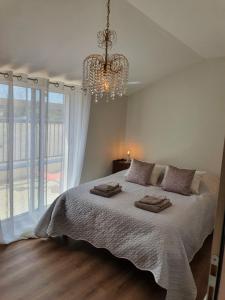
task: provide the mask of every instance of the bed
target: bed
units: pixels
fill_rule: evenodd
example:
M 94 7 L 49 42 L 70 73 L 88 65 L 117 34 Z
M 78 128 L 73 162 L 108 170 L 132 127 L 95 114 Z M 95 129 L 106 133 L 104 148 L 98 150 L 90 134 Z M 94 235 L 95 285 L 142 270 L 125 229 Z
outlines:
M 216 194 L 212 193 L 207 186 L 203 184 L 200 195 L 183 196 L 179 194 L 167 192 L 156 186 L 150 186 L 146 187 L 125 181 L 124 171 L 106 177 L 80 185 L 61 194 L 51 205 L 41 219 L 35 230 L 35 234 L 39 237 L 56 237 L 65 235 L 75 240 L 84 240 L 99 248 L 105 248 L 117 257 L 128 259 L 139 269 L 150 271 L 154 276 L 156 283 L 167 290 L 166 300 L 196 300 L 197 291 L 189 263 L 202 246 L 205 239 L 213 231 L 216 202 Z M 134 207 L 134 202 L 147 194 L 157 196 L 165 196 L 170 199 L 173 205 L 167 209 L 157 214 Z M 97 184 L 104 183 L 109 181 L 116 181 L 122 185 L 123 192 L 109 199 L 94 195 L 89 193 L 90 188 Z

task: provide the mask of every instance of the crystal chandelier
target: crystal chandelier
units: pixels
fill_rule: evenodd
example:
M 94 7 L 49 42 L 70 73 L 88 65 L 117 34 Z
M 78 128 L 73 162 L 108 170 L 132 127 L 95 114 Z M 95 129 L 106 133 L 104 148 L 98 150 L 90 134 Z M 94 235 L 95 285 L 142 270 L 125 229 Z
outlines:
M 104 55 L 96 54 L 92 54 L 85 58 L 83 65 L 83 89 L 89 93 L 94 96 L 95 102 L 98 102 L 99 99 L 104 98 L 108 101 L 110 99 L 114 99 L 117 97 L 122 97 L 126 92 L 128 77 L 129 64 L 127 59 L 124 55 L 120 54 L 113 54 L 109 55 L 109 49 L 111 49 L 116 40 L 116 32 L 109 29 L 110 4 L 110 0 L 107 0 L 107 21 L 105 30 L 98 32 L 97 36 L 98 46 L 101 48 L 105 49 Z

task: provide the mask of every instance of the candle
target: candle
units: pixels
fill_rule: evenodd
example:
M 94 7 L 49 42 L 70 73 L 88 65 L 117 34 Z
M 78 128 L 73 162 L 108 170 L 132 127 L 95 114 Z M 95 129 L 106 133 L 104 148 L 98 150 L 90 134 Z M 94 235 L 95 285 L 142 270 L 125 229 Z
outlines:
M 131 159 L 130 154 L 130 150 L 128 150 L 127 153 L 127 162 L 130 162 Z

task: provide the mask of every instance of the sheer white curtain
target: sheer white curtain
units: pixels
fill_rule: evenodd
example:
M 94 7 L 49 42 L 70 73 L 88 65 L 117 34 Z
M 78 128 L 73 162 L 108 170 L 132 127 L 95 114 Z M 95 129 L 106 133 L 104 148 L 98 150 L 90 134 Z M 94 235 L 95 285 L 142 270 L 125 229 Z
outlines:
M 29 79 L 23 74 L 16 77 L 12 72 L 0 75 L 0 243 L 7 243 L 30 236 L 37 222 L 46 209 L 59 194 L 68 188 L 75 186 L 79 184 L 83 163 L 88 126 L 90 106 L 90 99 L 82 93 L 79 87 L 74 88 L 66 87 L 61 83 L 51 84 L 48 80 L 40 78 Z

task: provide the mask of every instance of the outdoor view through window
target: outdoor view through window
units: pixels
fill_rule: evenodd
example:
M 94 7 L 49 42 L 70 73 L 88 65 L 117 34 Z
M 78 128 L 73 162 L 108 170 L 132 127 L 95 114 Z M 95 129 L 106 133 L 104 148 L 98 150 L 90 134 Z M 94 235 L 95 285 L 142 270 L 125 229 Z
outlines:
M 13 100 L 9 96 L 9 86 L 6 84 L 0 84 L 0 197 L 1 201 L 0 212 L 0 219 L 7 219 L 11 215 L 15 216 L 26 213 L 31 210 L 35 210 L 41 205 L 50 204 L 62 190 L 63 181 L 64 147 L 63 139 L 64 137 L 64 119 L 65 107 L 64 94 L 52 92 L 48 92 L 45 103 L 45 120 L 41 123 L 39 118 L 43 117 L 41 113 L 40 90 L 19 86 L 13 86 Z M 9 192 L 13 193 L 13 202 L 9 200 Z M 41 187 L 44 197 L 39 197 Z M 10 134 L 14 136 L 10 140 Z M 14 104 L 9 104 L 11 100 Z M 38 175 L 42 172 L 43 176 Z

